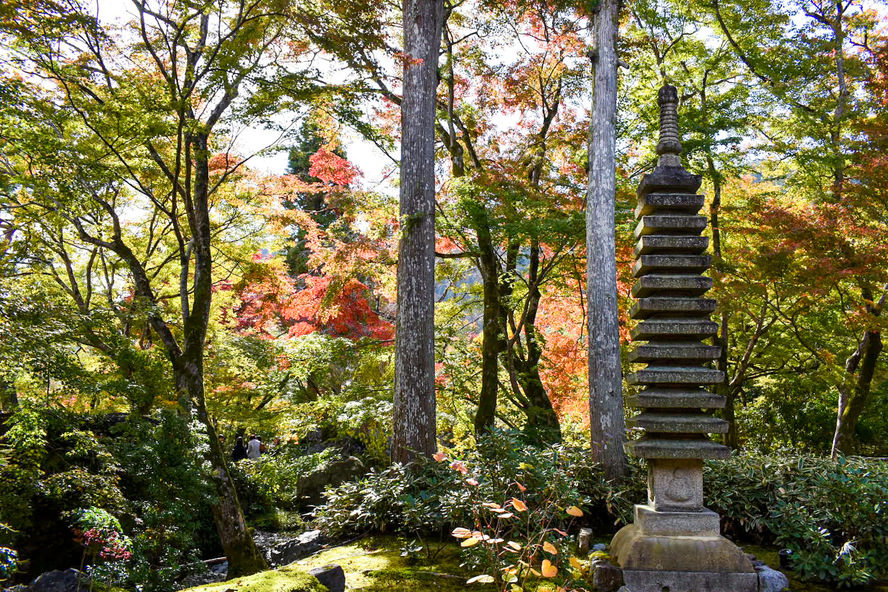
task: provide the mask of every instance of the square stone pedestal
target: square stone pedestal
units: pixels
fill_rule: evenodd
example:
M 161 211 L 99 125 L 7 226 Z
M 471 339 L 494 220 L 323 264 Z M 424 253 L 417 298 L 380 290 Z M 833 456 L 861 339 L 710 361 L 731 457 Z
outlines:
M 758 577 L 750 561 L 739 547 L 719 534 L 719 515 L 705 508 L 695 511 L 658 511 L 649 505 L 636 505 L 635 510 L 635 522 L 618 531 L 610 546 L 610 553 L 614 561 L 623 571 L 625 586 L 629 592 L 758 592 Z

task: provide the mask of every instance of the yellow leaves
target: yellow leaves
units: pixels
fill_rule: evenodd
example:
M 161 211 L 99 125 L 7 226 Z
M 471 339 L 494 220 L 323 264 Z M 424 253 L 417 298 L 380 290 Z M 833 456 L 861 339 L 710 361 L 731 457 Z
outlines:
M 569 506 L 566 511 L 570 516 L 577 517 L 581 517 L 584 515 L 582 511 L 578 507 L 574 506 Z
M 547 578 L 551 578 L 556 576 L 558 572 L 558 568 L 553 565 L 550 560 L 547 559 L 542 561 L 541 572 L 542 576 Z
M 460 546 L 466 548 L 474 546 L 481 542 L 480 538 L 471 537 L 465 539 Z
M 518 498 L 513 498 L 511 502 L 513 508 L 518 511 L 523 512 L 527 510 L 526 504 L 522 501 L 517 499 Z
M 521 544 L 514 541 L 507 541 L 506 546 L 516 551 L 520 551 L 522 549 L 522 545 Z
M 558 554 L 558 551 L 556 547 L 551 543 L 547 541 L 543 543 L 543 547 L 544 551 L 554 555 Z
M 475 576 L 466 581 L 467 584 L 480 583 L 493 583 L 494 579 L 492 576 L 484 574 L 485 575 L 481 575 Z
M 583 570 L 583 565 L 581 561 L 576 557 L 572 556 L 569 560 L 570 565 L 575 569 L 579 570 Z

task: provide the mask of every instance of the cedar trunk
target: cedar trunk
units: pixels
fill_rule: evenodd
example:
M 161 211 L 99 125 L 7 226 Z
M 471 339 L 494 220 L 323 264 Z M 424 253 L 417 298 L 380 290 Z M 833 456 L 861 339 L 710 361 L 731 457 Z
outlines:
M 443 0 L 403 0 L 403 17 L 405 52 L 403 81 L 400 210 L 401 238 L 399 246 L 394 409 L 392 456 L 393 462 L 409 462 L 418 455 L 430 456 L 436 449 L 434 370 L 434 304 L 435 178 L 434 174 L 435 108 L 438 58 L 443 20 Z
M 627 473 L 627 463 L 623 446 L 625 439 L 625 426 L 623 414 L 616 276 L 615 230 L 615 127 L 617 92 L 617 65 L 616 46 L 618 0 L 602 0 L 595 18 L 594 33 L 597 53 L 594 79 L 592 116 L 589 151 L 590 163 L 586 215 L 589 390 L 592 453 L 595 460 L 602 464 L 608 479 L 622 479 Z

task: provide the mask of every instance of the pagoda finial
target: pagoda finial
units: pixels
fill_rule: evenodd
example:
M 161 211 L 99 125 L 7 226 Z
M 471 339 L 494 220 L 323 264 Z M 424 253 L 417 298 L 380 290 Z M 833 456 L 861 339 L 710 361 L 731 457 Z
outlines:
M 658 166 L 681 166 L 680 156 L 682 149 L 679 135 L 677 110 L 678 100 L 678 95 L 676 87 L 666 84 L 658 91 L 658 104 L 660 108 L 660 134 L 656 152 L 660 156 Z

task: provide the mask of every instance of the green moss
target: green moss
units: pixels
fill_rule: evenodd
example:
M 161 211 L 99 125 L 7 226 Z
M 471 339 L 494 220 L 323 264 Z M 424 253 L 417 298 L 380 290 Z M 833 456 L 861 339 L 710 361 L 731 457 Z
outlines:
M 229 591 L 246 592 L 326 592 L 326 588 L 319 583 L 317 579 L 306 573 L 304 569 L 289 566 L 276 570 L 265 571 L 254 575 L 236 578 L 224 582 L 187 589 L 191 592 L 225 592 Z

